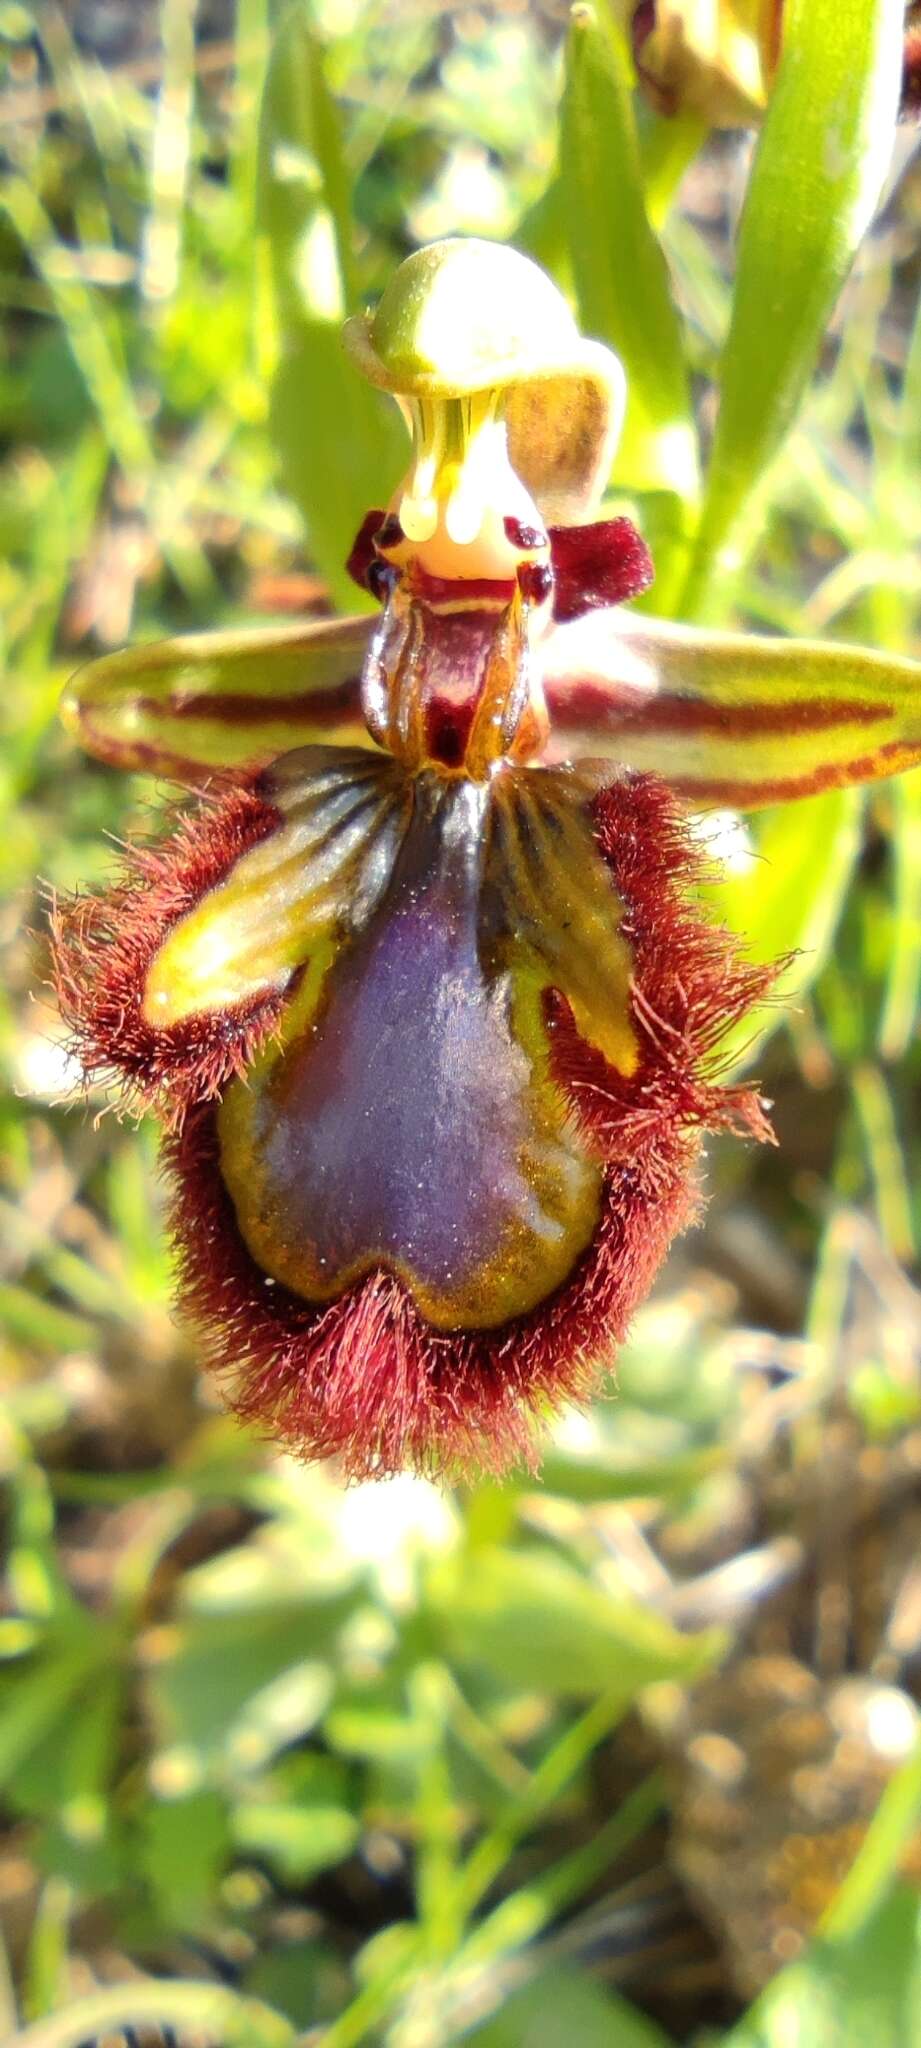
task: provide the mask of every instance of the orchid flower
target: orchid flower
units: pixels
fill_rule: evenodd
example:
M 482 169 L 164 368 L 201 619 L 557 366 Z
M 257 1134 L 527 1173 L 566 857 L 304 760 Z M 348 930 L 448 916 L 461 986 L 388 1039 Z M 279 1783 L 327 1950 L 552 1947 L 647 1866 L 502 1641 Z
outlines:
M 361 524 L 350 567 L 381 607 L 377 616 L 167 642 L 97 660 L 68 687 L 63 715 L 84 745 L 107 761 L 205 789 L 170 837 L 133 853 L 109 894 L 70 901 L 55 918 L 60 1002 L 87 1077 L 116 1077 L 130 1106 L 153 1108 L 163 1120 L 183 1309 L 199 1324 L 234 1405 L 301 1455 L 339 1454 L 348 1473 L 498 1469 L 532 1450 L 536 1425 L 593 1389 L 674 1236 L 699 1210 L 697 1163 L 706 1129 L 771 1136 L 756 1090 L 726 1081 L 723 1034 L 767 995 L 773 970 L 748 964 L 694 895 L 702 859 L 688 807 L 751 807 L 893 773 L 921 760 L 921 667 L 858 649 L 703 633 L 622 609 L 653 577 L 647 549 L 628 519 L 597 517 L 622 415 L 624 375 L 606 347 L 580 337 L 565 300 L 532 262 L 496 244 L 451 240 L 416 253 L 399 268 L 373 315 L 348 322 L 345 340 L 361 370 L 397 399 L 413 438 L 405 479 Z

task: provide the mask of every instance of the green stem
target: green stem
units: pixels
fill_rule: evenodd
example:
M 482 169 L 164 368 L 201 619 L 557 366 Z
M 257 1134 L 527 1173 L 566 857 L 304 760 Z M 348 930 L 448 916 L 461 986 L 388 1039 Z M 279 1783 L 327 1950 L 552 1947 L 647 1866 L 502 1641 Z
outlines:
M 464 1964 L 495 1958 L 511 1946 L 519 1948 L 536 1939 L 553 1920 L 582 1897 L 653 1820 L 665 1800 L 665 1774 L 658 1768 L 641 1781 L 587 1843 L 560 1859 L 555 1865 L 508 1897 L 475 1929 L 458 1960 Z
M 420 1953 L 420 1942 L 414 1941 L 402 1948 L 398 1960 L 384 1973 L 367 1986 L 336 2020 L 322 2034 L 322 2048 L 358 2048 L 372 2028 L 376 2028 L 387 2017 L 407 1982 L 412 1981 Z
M 458 1878 L 458 1911 L 468 1918 L 504 1868 L 522 1836 L 555 1800 L 627 1709 L 624 1694 L 619 1691 L 603 1695 L 573 1724 L 537 1768 L 527 1788 L 507 1806 L 500 1820 L 474 1849 Z

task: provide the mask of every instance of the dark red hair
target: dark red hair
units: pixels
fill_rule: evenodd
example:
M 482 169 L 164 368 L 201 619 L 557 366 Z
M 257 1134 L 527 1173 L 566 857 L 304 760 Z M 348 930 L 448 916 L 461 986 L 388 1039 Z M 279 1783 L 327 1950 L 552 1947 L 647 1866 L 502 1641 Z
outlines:
M 734 938 L 708 921 L 691 898 L 704 866 L 675 798 L 652 776 L 627 776 L 615 782 L 595 801 L 597 840 L 625 910 L 623 929 L 633 951 L 632 1009 L 641 1055 L 637 1072 L 624 1078 L 579 1036 L 566 998 L 551 990 L 544 999 L 553 1070 L 593 1148 L 605 1163 L 601 1216 L 592 1245 L 564 1286 L 527 1316 L 496 1330 L 445 1333 L 428 1326 L 402 1282 L 385 1270 L 374 1273 L 327 1307 L 312 1306 L 260 1271 L 243 1241 L 220 1171 L 215 1111 L 203 1105 L 168 1142 L 167 1158 L 174 1184 L 172 1223 L 179 1254 L 182 1304 L 202 1328 L 212 1363 L 225 1375 L 233 1408 L 302 1457 L 338 1456 L 353 1479 L 413 1467 L 430 1474 L 505 1469 L 515 1458 L 532 1456 L 534 1425 L 567 1401 L 586 1398 L 623 1337 L 675 1234 L 692 1220 L 699 1206 L 695 1170 L 703 1130 L 734 1126 L 764 1140 L 771 1132 L 755 1091 L 721 1084 L 718 1047 L 725 1031 L 766 995 L 776 970 L 742 962 Z
M 126 848 L 117 884 L 102 896 L 79 896 L 53 906 L 51 924 L 54 980 L 59 1006 L 69 1032 L 69 1046 L 87 1081 L 117 1082 L 131 1109 L 153 1108 L 169 1127 L 181 1124 L 190 1107 L 215 1098 L 234 1074 L 240 1074 L 275 1024 L 283 997 L 275 994 L 200 1015 L 166 1029 L 149 1025 L 143 1013 L 143 994 L 150 965 L 171 929 L 224 877 L 236 860 L 278 826 L 280 814 L 254 789 L 236 789 L 209 797 L 165 839 L 149 846 Z

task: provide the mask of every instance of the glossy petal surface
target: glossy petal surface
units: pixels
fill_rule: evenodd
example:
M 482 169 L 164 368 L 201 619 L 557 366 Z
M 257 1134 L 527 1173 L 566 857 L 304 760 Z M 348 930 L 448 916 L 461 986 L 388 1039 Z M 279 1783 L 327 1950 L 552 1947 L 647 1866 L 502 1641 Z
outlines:
M 921 762 L 921 664 L 856 647 L 704 632 L 637 615 L 597 614 L 554 629 L 544 649 L 546 699 L 552 727 L 544 758 L 601 757 L 630 768 L 654 772 L 690 800 L 751 808 L 893 774 Z
M 216 633 L 165 641 L 104 657 L 79 671 L 67 686 L 60 706 L 64 721 L 84 747 L 119 768 L 148 771 L 192 786 L 221 771 L 255 773 L 283 751 L 316 741 L 371 746 L 359 705 L 359 679 L 366 643 L 374 621 L 358 618 L 235 633 Z
M 626 1075 L 637 1061 L 629 998 L 630 954 L 619 931 L 620 901 L 593 841 L 586 790 L 569 774 L 508 770 L 480 786 L 425 773 L 404 780 L 412 811 L 388 883 L 362 930 L 353 929 L 331 954 L 319 952 L 289 1013 L 280 1044 L 267 1047 L 244 1083 L 232 1086 L 219 1116 L 222 1168 L 244 1239 L 261 1268 L 307 1301 L 329 1301 L 381 1266 L 400 1277 L 428 1321 L 439 1329 L 492 1327 L 526 1313 L 563 1283 L 590 1242 L 598 1220 L 602 1170 L 551 1073 L 544 995 L 561 988 L 581 1028 Z
M 615 777 L 587 800 L 581 776 L 521 770 L 495 777 L 483 862 L 476 972 L 457 866 L 459 848 L 441 843 L 426 885 L 388 898 L 419 933 L 434 902 L 440 914 L 408 962 L 382 935 L 383 908 L 350 958 L 372 969 L 358 978 L 359 999 L 438 988 L 443 1007 L 440 1017 L 410 998 L 379 1017 L 369 1055 L 378 1087 L 361 1095 L 371 1128 L 359 1133 L 351 1171 L 371 1178 L 354 1199 L 388 1228 L 381 1182 L 398 1164 L 404 1221 L 413 1215 L 430 1267 L 444 1251 L 449 1215 L 429 1216 L 405 1169 L 405 1131 L 431 1149 L 424 1110 L 405 1080 L 414 1061 L 417 1098 L 433 1076 L 444 1081 L 437 1106 L 453 1112 L 461 1094 L 438 1054 L 458 1041 L 438 1025 L 466 1023 L 465 1045 L 500 1058 L 518 1086 L 524 1061 L 531 1083 L 511 1102 L 487 1072 L 476 1106 L 481 1152 L 463 1127 L 456 1141 L 464 1168 L 501 1168 L 504 1200 L 518 1200 L 520 1158 L 503 1153 L 509 1136 L 516 1143 L 534 1084 L 545 1107 L 564 1104 L 563 1146 L 599 1169 L 598 1210 L 590 1242 L 561 1286 L 509 1323 L 435 1327 L 420 1303 L 420 1289 L 383 1260 L 332 1299 L 316 1302 L 272 1276 L 247 1242 L 228 1189 L 227 1121 L 246 1114 L 244 1086 L 228 1094 L 223 1112 L 206 1109 L 169 1142 L 167 1157 L 175 1175 L 173 1212 L 183 1306 L 196 1322 L 238 1412 L 303 1456 L 339 1455 L 351 1477 L 415 1466 L 431 1473 L 503 1470 L 515 1457 L 533 1455 L 533 1431 L 566 1401 L 586 1397 L 650 1285 L 670 1240 L 696 1213 L 695 1168 L 702 1128 L 728 1128 L 770 1135 L 755 1092 L 721 1084 L 719 1044 L 725 1030 L 765 996 L 773 970 L 744 964 L 732 939 L 702 917 L 693 897 L 702 862 L 680 807 L 653 777 Z M 529 925 L 518 846 L 553 835 L 564 802 L 573 814 L 564 840 L 600 859 L 608 884 L 608 946 L 586 931 L 600 1006 L 618 1001 L 616 975 L 627 965 L 634 1068 L 628 1074 L 606 1060 L 576 1022 L 571 1000 L 548 985 L 547 965 L 509 964 L 513 897 Z M 287 1050 L 248 1072 L 256 1088 L 299 1086 L 310 1067 L 308 1018 L 291 1013 Z M 449 1151 L 440 1151 L 455 1218 L 466 1220 L 472 1257 L 490 1279 L 481 1213 L 455 1185 Z M 329 1034 L 319 1057 L 354 1139 L 335 1053 L 347 1053 L 350 1018 L 344 1014 L 341 1038 Z M 563 910 L 576 951 L 582 893 L 573 874 Z M 230 1168 L 241 1206 L 256 1199 L 241 1155 Z M 498 806 L 531 813 L 513 834 L 495 829 Z M 305 1218 L 313 1241 L 329 1219 L 320 1211 Z M 536 1265 L 543 1249 L 531 1212 L 529 1222 Z M 441 913 L 446 893 L 458 912 L 449 924 Z M 537 900 L 541 845 L 531 852 Z M 533 917 L 535 950 L 550 953 Z M 393 1119 L 396 1100 L 406 1107 L 405 1125 Z M 440 1205 L 441 1190 L 431 1183 L 431 1209 Z M 296 1175 L 287 1186 L 304 1207 Z

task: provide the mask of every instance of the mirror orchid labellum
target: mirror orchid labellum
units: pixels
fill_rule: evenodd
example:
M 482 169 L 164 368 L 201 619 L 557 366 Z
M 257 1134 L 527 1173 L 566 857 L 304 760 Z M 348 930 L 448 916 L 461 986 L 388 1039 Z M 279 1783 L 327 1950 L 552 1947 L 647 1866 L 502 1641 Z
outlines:
M 349 322 L 345 340 L 366 375 L 397 398 L 413 438 L 407 473 L 391 499 L 363 519 L 349 566 L 380 604 L 379 616 L 166 643 L 96 661 L 67 690 L 63 715 L 83 744 L 112 763 L 207 787 L 171 837 L 129 855 L 114 889 L 58 908 L 54 938 L 60 1002 L 86 1076 L 118 1080 L 129 1105 L 154 1108 L 164 1123 L 183 1309 L 197 1321 L 236 1408 L 303 1456 L 338 1454 L 347 1474 L 495 1469 L 532 1452 L 537 1425 L 594 1388 L 675 1234 L 697 1213 L 701 1134 L 719 1127 L 770 1136 L 758 1094 L 721 1074 L 722 1038 L 770 989 L 772 970 L 747 964 L 695 897 L 701 859 L 686 808 L 751 807 L 887 774 L 921 760 L 921 669 L 859 649 L 705 634 L 621 609 L 652 580 L 648 551 L 628 519 L 596 517 L 623 412 L 623 373 L 606 348 L 580 338 L 564 299 L 532 263 L 499 245 L 451 240 L 416 253 L 398 271 L 373 316 Z

